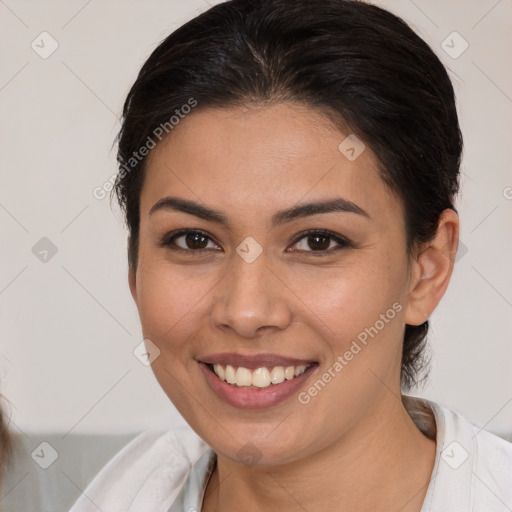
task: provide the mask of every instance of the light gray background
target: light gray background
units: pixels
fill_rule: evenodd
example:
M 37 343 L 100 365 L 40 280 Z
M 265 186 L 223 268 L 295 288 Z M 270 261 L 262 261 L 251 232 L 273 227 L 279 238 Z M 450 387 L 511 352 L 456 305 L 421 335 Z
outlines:
M 116 171 L 115 150 L 111 149 L 123 100 L 138 71 L 150 52 L 169 32 L 209 6 L 205 1 L 36 1 L 0 0 L 0 30 L 2 45 L 0 81 L 2 187 L 0 191 L 1 251 L 0 280 L 1 319 L 0 390 L 11 401 L 13 428 L 26 432 L 129 432 L 183 422 L 155 380 L 150 368 L 142 365 L 132 352 L 142 339 L 138 316 L 127 286 L 126 238 L 118 208 L 111 210 L 108 199 L 96 200 L 91 191 L 102 184 Z M 433 353 L 433 369 L 427 386 L 414 394 L 428 397 L 460 412 L 479 425 L 500 433 L 512 431 L 511 313 L 512 303 L 511 170 L 512 97 L 510 60 L 512 1 L 396 0 L 379 3 L 410 22 L 450 68 L 458 96 L 460 118 L 465 141 L 465 155 L 462 168 L 461 239 L 468 252 L 460 253 L 451 285 L 432 320 L 430 340 Z M 455 30 L 469 43 L 468 49 L 454 60 L 440 46 Z M 58 43 L 58 49 L 44 60 L 30 46 L 46 30 Z M 31 250 L 42 237 L 48 237 L 58 248 L 56 255 L 43 264 Z M 446 41 L 458 51 L 461 42 L 452 36 Z

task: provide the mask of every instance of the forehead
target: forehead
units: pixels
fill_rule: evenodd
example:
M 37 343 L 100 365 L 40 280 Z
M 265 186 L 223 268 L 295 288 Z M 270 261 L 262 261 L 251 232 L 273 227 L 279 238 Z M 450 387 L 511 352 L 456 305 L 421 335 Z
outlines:
M 320 112 L 304 105 L 290 104 L 279 104 L 271 106 L 245 108 L 197 110 L 186 117 L 149 155 L 141 200 L 141 211 L 148 211 L 155 202 L 166 195 L 178 195 L 228 209 L 233 208 L 272 211 L 289 207 L 302 201 L 316 200 L 328 196 L 338 195 L 355 202 L 367 211 L 399 202 L 379 175 L 377 158 L 367 145 L 356 159 L 349 159 L 343 149 L 354 142 L 353 138 L 346 139 L 350 133 L 340 131 Z M 358 153 L 363 146 L 356 146 Z

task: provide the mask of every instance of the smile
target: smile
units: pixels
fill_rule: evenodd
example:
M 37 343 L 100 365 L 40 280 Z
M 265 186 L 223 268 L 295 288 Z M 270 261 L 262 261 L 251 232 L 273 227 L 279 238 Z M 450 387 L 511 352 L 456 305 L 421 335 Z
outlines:
M 220 399 L 237 408 L 248 409 L 261 409 L 271 407 L 280 403 L 299 392 L 305 382 L 318 369 L 318 363 L 314 361 L 302 360 L 270 354 L 262 354 L 251 356 L 224 353 L 203 357 L 198 363 L 209 387 Z
M 208 365 L 220 379 L 231 385 L 248 388 L 257 388 L 261 389 L 280 384 L 287 380 L 291 380 L 303 374 L 311 365 L 307 364 L 295 366 L 276 366 L 271 368 L 261 367 L 252 370 L 241 366 L 237 367 L 230 365 L 217 364 Z

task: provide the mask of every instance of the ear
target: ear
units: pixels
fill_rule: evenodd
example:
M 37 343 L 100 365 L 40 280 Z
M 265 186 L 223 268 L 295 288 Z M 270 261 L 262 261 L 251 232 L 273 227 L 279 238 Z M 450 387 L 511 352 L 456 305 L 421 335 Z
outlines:
M 129 285 L 132 297 L 136 304 L 137 306 L 137 300 L 136 279 L 136 269 L 130 266 L 128 272 L 128 277 Z
M 446 209 L 441 214 L 435 238 L 419 251 L 412 264 L 410 288 L 405 317 L 406 324 L 413 325 L 420 325 L 428 319 L 440 301 L 445 292 L 451 277 L 458 247 L 459 235 L 459 219 L 457 214 L 454 210 Z

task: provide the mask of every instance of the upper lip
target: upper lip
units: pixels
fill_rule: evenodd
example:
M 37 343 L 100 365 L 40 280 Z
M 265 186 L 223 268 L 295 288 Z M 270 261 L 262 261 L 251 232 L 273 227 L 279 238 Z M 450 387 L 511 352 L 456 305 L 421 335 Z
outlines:
M 203 356 L 197 360 L 207 364 L 213 364 L 230 365 L 236 367 L 243 367 L 249 369 L 254 369 L 262 367 L 291 366 L 307 365 L 315 363 L 315 361 L 294 358 L 276 354 L 264 353 L 253 355 L 245 355 L 233 353 L 220 353 Z

